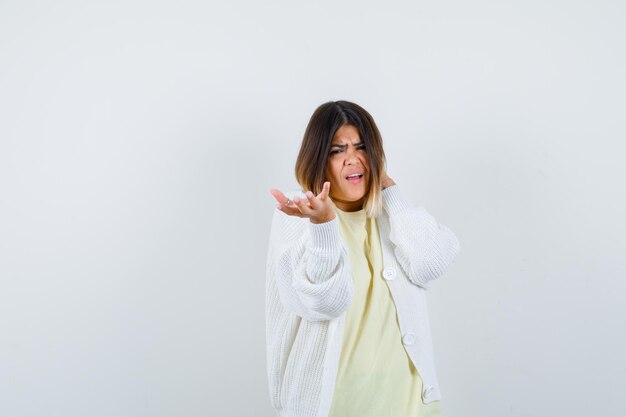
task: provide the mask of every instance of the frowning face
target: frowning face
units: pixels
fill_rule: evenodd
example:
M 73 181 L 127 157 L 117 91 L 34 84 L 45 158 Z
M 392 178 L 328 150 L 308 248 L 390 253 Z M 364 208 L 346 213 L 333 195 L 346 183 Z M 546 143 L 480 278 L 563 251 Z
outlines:
M 326 175 L 331 184 L 330 195 L 336 207 L 344 211 L 356 211 L 362 209 L 369 190 L 370 174 L 365 145 L 361 140 L 357 129 L 350 125 L 343 125 L 336 132 L 333 138 L 326 169 Z

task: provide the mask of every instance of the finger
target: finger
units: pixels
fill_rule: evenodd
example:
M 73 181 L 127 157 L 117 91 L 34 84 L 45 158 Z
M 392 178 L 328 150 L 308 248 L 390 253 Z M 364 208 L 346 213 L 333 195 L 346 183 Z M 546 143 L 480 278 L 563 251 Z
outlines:
M 291 214 L 296 214 L 300 213 L 300 212 L 297 206 L 294 201 L 295 200 L 289 200 L 287 201 L 282 203 L 278 203 L 284 210 L 286 213 Z
M 318 196 L 320 199 L 324 200 L 328 197 L 330 188 L 330 183 L 331 182 L 327 181 L 323 183 L 323 188 L 322 190 Z
M 319 207 L 321 203 L 312 191 L 307 191 L 305 194 L 308 200 L 309 206 L 311 208 L 315 209 L 319 208 Z
M 291 214 L 295 214 L 300 213 L 300 212 L 295 205 L 293 201 L 294 200 L 291 200 L 281 192 L 280 191 L 275 189 L 271 189 L 270 191 L 274 197 L 275 197 L 279 204 L 283 205 L 285 207 L 290 208 L 288 209 L 292 210 L 285 213 Z
M 299 198 L 297 197 L 298 196 L 294 197 L 294 202 L 296 206 L 301 213 L 305 215 L 309 215 L 312 214 L 312 208 L 308 205 L 308 201 L 307 200 L 303 200 Z
M 270 189 L 270 192 L 275 198 L 278 202 L 287 206 L 289 206 L 290 201 L 283 193 L 276 189 Z
M 296 201 L 300 201 L 302 203 L 307 207 L 311 207 L 311 206 L 308 200 L 308 197 L 305 192 L 305 194 L 304 199 L 302 195 L 298 196 L 299 195 L 294 196 L 293 200 L 291 200 L 291 207 L 298 207 L 295 204 Z
M 297 207 L 292 207 L 294 208 L 287 207 L 280 203 L 277 203 L 276 208 L 277 206 L 277 209 L 290 216 L 305 217 L 298 209 Z

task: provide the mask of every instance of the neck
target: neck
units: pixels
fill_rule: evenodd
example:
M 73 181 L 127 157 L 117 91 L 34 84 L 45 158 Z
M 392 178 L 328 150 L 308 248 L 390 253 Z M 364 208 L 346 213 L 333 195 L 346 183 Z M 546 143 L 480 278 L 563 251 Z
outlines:
M 343 211 L 348 212 L 353 212 L 363 209 L 364 198 L 357 201 L 348 201 L 335 198 L 331 198 L 336 207 Z

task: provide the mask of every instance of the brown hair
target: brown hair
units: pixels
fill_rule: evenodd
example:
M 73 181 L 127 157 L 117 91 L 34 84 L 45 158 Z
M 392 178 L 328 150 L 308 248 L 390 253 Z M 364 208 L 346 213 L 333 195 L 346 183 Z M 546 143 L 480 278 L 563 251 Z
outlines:
M 386 161 L 380 133 L 371 115 L 364 109 L 357 104 L 346 101 L 330 101 L 319 106 L 314 112 L 306 128 L 295 166 L 296 179 L 305 192 L 309 190 L 316 195 L 320 193 L 326 180 L 326 168 L 332 141 L 337 130 L 344 125 L 354 126 L 357 130 L 361 139 L 365 144 L 365 148 L 370 170 L 370 187 L 364 206 L 367 217 L 377 217 L 382 211 L 381 177 Z

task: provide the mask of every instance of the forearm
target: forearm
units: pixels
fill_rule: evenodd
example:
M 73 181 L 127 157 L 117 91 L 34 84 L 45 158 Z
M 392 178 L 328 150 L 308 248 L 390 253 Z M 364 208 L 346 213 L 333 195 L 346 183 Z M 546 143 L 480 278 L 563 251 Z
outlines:
M 442 275 L 455 258 L 460 250 L 460 244 L 454 233 L 448 228 L 440 223 L 422 207 L 415 207 L 408 202 L 396 186 L 383 191 L 383 205 L 389 215 L 391 231 L 390 238 L 394 244 L 396 258 L 412 282 L 423 287 L 427 288 L 430 281 Z
M 279 247 L 275 256 L 270 258 L 270 273 L 276 281 L 282 302 L 297 315 L 309 320 L 326 320 L 339 316 L 350 304 L 354 291 L 350 270 L 347 251 L 341 239 L 337 219 L 321 224 L 307 224 L 308 232 L 300 223 L 296 229 L 284 228 L 272 231 L 282 236 L 275 246 Z

